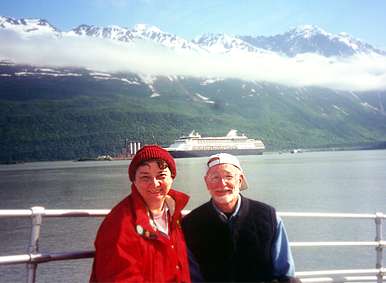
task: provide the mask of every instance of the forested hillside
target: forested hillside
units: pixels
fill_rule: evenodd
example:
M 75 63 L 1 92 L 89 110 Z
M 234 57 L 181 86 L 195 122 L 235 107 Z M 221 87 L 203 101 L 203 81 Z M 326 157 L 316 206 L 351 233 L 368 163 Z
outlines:
M 76 159 L 82 157 L 92 157 L 102 154 L 115 154 L 121 151 L 125 139 L 140 141 L 144 143 L 158 143 L 166 146 L 183 134 L 196 130 L 203 135 L 225 135 L 232 127 L 252 138 L 262 138 L 268 150 L 357 146 L 374 146 L 386 141 L 386 116 L 384 112 L 386 97 L 384 92 L 353 93 L 319 88 L 293 88 L 272 84 L 231 79 L 223 80 L 212 80 L 182 77 L 155 77 L 148 80 L 133 74 L 116 74 L 112 77 L 93 74 L 84 69 L 56 69 L 61 75 L 47 75 L 47 70 L 43 71 L 32 67 L 3 64 L 1 68 L 0 87 L 0 160 L 4 162 L 26 160 L 43 160 Z

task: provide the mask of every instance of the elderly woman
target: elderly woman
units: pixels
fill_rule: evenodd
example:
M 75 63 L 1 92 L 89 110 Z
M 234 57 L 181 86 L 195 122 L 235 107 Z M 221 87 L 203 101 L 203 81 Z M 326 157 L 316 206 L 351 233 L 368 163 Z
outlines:
M 99 228 L 95 242 L 96 252 L 90 282 L 190 282 L 187 254 L 184 237 L 181 228 L 181 211 L 188 201 L 188 196 L 182 193 L 171 189 L 173 181 L 176 176 L 176 166 L 173 157 L 164 149 L 156 145 L 148 145 L 140 149 L 131 161 L 128 171 L 131 184 L 131 194 L 114 207 L 104 220 Z

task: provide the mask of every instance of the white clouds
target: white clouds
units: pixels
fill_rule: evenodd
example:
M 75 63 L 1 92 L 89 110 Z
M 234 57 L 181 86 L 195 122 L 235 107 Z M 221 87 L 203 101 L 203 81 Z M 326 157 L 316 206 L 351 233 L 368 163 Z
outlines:
M 194 52 L 182 51 L 177 52 L 151 42 L 139 41 L 131 43 L 76 36 L 22 38 L 11 32 L 1 31 L 0 36 L 1 43 L 0 50 L 0 59 L 9 59 L 17 63 L 44 66 L 80 66 L 103 72 L 128 71 L 151 75 L 160 75 L 171 76 L 175 75 L 207 77 L 212 78 L 238 78 L 248 80 L 274 82 L 296 87 L 307 86 L 317 86 L 343 90 L 365 90 L 386 89 L 386 58 L 378 55 L 363 55 L 346 58 L 328 58 L 313 54 L 304 54 L 292 58 L 271 54 L 261 54 L 241 52 L 224 54 L 199 54 Z

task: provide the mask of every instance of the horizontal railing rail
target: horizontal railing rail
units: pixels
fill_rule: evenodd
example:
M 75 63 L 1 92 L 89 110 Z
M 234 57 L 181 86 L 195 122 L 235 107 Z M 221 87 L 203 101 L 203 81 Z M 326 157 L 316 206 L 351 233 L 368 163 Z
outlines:
M 376 253 L 376 264 L 374 269 L 356 269 L 334 270 L 306 271 L 302 271 L 296 272 L 296 276 L 301 278 L 302 282 L 375 282 L 379 283 L 384 282 L 386 270 L 383 266 L 383 251 L 386 246 L 386 241 L 382 240 L 382 224 L 384 219 L 386 219 L 386 215 L 380 212 L 373 214 L 330 213 L 287 212 L 278 212 L 278 216 L 285 217 L 318 218 L 367 219 L 374 220 L 376 225 L 375 241 L 329 241 L 307 242 L 290 242 L 290 247 L 321 247 L 344 246 L 366 246 L 375 247 Z M 34 207 L 30 209 L 10 210 L 0 210 L 0 218 L 8 217 L 31 217 L 32 221 L 30 245 L 27 254 L 18 255 L 0 256 L 0 265 L 17 264 L 27 264 L 28 270 L 27 282 L 35 282 L 37 265 L 41 263 L 53 261 L 81 259 L 94 257 L 95 252 L 92 250 L 67 252 L 49 253 L 39 253 L 37 243 L 40 236 L 40 229 L 43 217 L 103 217 L 109 213 L 110 209 L 46 209 L 42 207 Z M 184 210 L 183 215 L 190 212 L 188 210 Z
M 377 218 L 386 219 L 386 214 L 380 213 L 382 212 L 377 213 L 369 214 L 338 213 L 326 213 L 304 212 L 277 212 L 278 215 L 282 217 L 288 217 L 323 218 L 345 218 L 368 219 L 375 219 Z M 48 209 L 42 208 L 41 214 L 48 217 L 77 217 L 100 216 L 106 216 L 110 211 L 110 209 Z M 24 217 L 33 215 L 33 208 L 29 209 L 0 209 L 0 217 Z M 185 215 L 188 214 L 191 210 L 184 210 L 181 212 Z
M 67 260 L 87 258 L 93 258 L 95 253 L 92 249 L 88 251 L 62 252 L 54 253 L 46 253 L 26 254 L 18 255 L 4 256 L 0 256 L 0 265 L 13 264 L 37 263 L 42 263 L 52 261 Z
M 107 215 L 110 211 L 109 209 L 42 209 L 40 214 L 45 217 L 89 217 L 93 216 L 98 217 L 103 217 Z M 0 210 L 0 218 L 9 217 L 29 217 L 34 215 L 33 209 L 21 209 L 19 210 Z

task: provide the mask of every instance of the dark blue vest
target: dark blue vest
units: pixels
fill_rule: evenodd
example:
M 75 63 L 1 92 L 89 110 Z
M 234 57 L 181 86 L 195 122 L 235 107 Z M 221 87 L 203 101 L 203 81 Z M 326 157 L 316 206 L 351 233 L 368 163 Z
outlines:
M 274 208 L 266 204 L 256 201 L 241 197 L 241 206 L 238 214 L 235 219 L 229 222 L 225 221 L 219 217 L 211 202 L 207 202 L 184 217 L 183 222 L 183 228 L 188 247 L 193 254 L 199 266 L 205 281 L 212 282 L 250 282 L 269 281 L 274 279 L 273 275 L 272 256 L 272 245 L 276 230 L 277 222 Z

